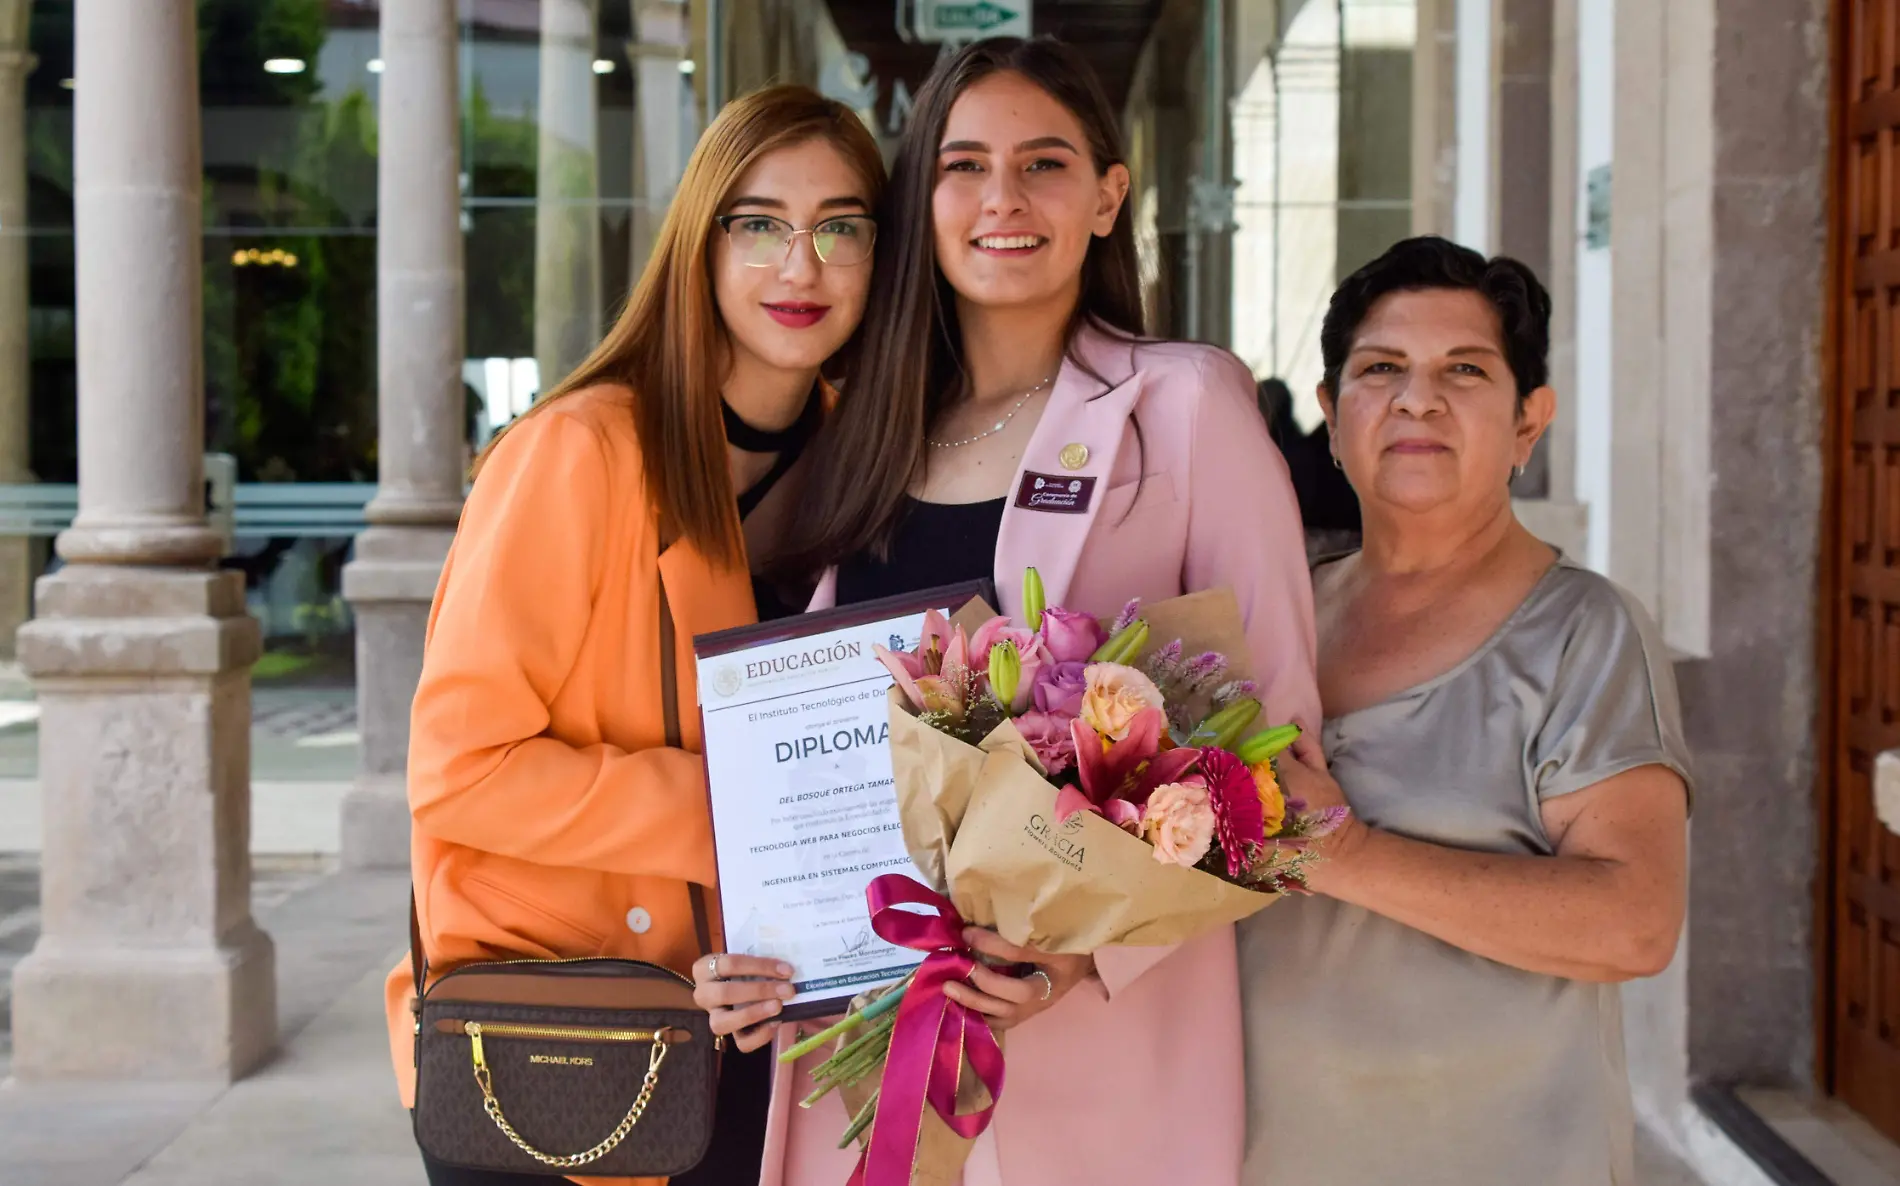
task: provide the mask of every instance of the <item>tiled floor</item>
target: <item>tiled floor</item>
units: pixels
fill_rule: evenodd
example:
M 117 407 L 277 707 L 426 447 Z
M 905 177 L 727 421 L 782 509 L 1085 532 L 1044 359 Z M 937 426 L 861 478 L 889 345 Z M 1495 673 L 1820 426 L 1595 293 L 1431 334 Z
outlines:
M 1759 1089 L 1741 1089 L 1736 1094 L 1784 1139 L 1839 1186 L 1900 1186 L 1900 1148 L 1842 1103 L 1828 1099 L 1806 1099 L 1790 1092 Z
M 0 1081 L 0 1184 L 22 1186 L 423 1186 L 423 1173 L 392 1081 L 380 986 L 402 947 L 407 878 L 401 873 L 331 872 L 326 861 L 260 861 L 253 907 L 276 946 L 279 1050 L 265 1066 L 235 1085 L 115 1083 L 21 1084 Z M 0 918 L 30 918 L 35 896 L 32 860 L 5 857 L 0 864 Z
M 0 853 L 0 1079 L 4 1079 L 11 1054 L 10 989 L 13 968 L 32 948 L 39 935 L 39 860 L 36 853 Z M 334 869 L 334 858 L 305 856 L 274 857 L 254 857 L 253 878 L 253 911 L 260 916 L 269 913 Z

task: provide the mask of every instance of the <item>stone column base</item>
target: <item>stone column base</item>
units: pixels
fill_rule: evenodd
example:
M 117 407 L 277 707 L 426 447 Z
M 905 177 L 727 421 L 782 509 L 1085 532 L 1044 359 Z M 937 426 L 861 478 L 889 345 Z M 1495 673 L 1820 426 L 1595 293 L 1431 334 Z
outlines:
M 44 808 L 41 937 L 16 972 L 12 1009 L 15 1075 L 23 1080 L 78 1077 L 238 1078 L 272 1049 L 276 1026 L 273 949 L 250 915 L 250 667 L 260 651 L 258 624 L 245 613 L 242 576 L 235 573 L 72 564 L 38 583 L 39 616 L 19 631 L 20 662 L 34 681 L 41 708 L 39 762 Z
M 0 658 L 12 658 L 15 653 L 15 637 L 17 629 L 31 617 L 31 593 L 34 576 L 34 541 L 26 537 L 0 537 Z
M 351 602 L 356 624 L 357 697 L 361 755 L 357 785 L 342 804 L 341 861 L 350 868 L 410 868 L 410 817 L 406 787 L 410 711 L 421 672 L 429 609 L 453 533 L 453 527 L 379 526 L 369 528 L 357 538 L 356 556 L 343 571 L 343 595 Z
M 411 817 L 404 775 L 359 775 L 356 786 L 343 797 L 341 805 L 340 861 L 344 867 L 354 869 L 409 869 L 411 862 Z
M 42 941 L 15 969 L 13 984 L 13 1073 L 19 1080 L 144 1078 L 234 1080 L 258 1066 L 275 1046 L 277 1024 L 273 943 L 248 918 L 238 931 L 214 945 L 149 949 L 126 945 L 67 946 Z

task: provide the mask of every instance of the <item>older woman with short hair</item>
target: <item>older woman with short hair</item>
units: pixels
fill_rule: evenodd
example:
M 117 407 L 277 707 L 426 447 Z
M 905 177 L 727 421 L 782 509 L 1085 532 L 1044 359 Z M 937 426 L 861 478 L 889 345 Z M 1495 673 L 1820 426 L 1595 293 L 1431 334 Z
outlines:
M 1621 589 L 1541 543 L 1513 515 L 1509 487 L 1555 413 L 1547 376 L 1549 298 L 1527 267 L 1426 237 L 1401 243 L 1340 286 L 1324 323 L 1322 398 L 1335 456 L 1362 501 L 1363 549 L 1314 570 L 1327 764 L 1284 763 L 1285 792 L 1315 805 L 1349 802 L 1354 820 L 1330 841 L 1311 878 L 1314 895 L 1281 903 L 1241 926 L 1240 955 L 1247 1014 L 1249 1133 L 1244 1180 L 1251 1186 L 1607 1186 L 1632 1182 L 1632 1124 L 1617 982 L 1661 972 L 1675 953 L 1685 902 L 1687 758 L 1669 659 L 1646 613 Z

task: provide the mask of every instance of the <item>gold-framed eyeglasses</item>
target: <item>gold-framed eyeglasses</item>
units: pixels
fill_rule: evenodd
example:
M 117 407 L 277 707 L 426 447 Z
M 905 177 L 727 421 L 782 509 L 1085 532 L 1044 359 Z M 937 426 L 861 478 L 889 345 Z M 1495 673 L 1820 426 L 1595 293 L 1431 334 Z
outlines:
M 842 215 L 824 220 L 810 228 L 796 228 L 786 220 L 769 215 L 748 213 L 716 216 L 715 221 L 725 232 L 739 259 L 745 266 L 763 268 L 782 266 L 799 236 L 809 236 L 818 258 L 826 265 L 851 266 L 862 264 L 870 258 L 876 235 L 876 222 L 870 215 Z

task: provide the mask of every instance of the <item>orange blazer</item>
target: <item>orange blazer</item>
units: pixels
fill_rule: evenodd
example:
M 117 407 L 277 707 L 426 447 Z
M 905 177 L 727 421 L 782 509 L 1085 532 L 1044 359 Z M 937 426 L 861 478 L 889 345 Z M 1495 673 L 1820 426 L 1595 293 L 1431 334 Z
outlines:
M 599 956 L 642 959 L 688 973 L 698 950 L 687 882 L 713 886 L 715 869 L 691 648 L 692 636 L 756 620 L 748 573 L 716 568 L 683 541 L 659 554 L 657 518 L 645 495 L 641 459 L 625 388 L 604 386 L 575 393 L 511 427 L 488 459 L 467 501 L 430 610 L 421 679 L 413 706 L 408 768 L 414 886 L 431 977 L 473 960 Z M 387 979 L 386 998 L 392 1057 L 405 1107 L 414 1103 L 412 976 L 406 958 Z M 675 616 L 682 749 L 664 744 L 659 649 L 661 584 Z

